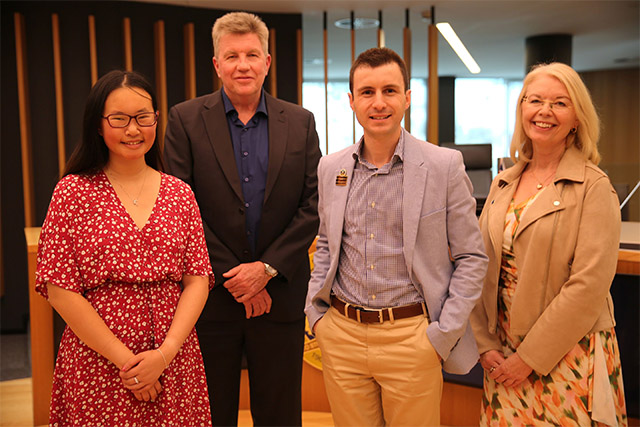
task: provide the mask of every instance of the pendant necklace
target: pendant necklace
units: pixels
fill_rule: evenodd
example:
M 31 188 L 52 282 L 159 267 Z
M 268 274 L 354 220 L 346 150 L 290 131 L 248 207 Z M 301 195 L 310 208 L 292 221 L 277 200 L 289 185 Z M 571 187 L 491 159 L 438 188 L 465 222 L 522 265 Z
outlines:
M 146 179 L 148 174 L 146 173 L 147 167 L 145 166 L 144 172 L 143 170 L 144 176 L 143 181 L 139 191 L 138 192 L 137 196 L 134 198 L 130 195 L 122 184 L 113 176 L 113 172 L 111 172 L 111 179 L 122 189 L 129 199 L 131 199 L 134 206 L 138 207 L 139 199 L 143 189 L 145 185 Z
M 538 183 L 536 185 L 536 189 L 539 190 L 543 188 L 544 187 L 544 183 L 552 176 L 555 174 L 555 171 L 554 171 L 542 180 L 540 180 L 533 170 L 534 169 L 530 169 L 530 171 L 534 178 Z

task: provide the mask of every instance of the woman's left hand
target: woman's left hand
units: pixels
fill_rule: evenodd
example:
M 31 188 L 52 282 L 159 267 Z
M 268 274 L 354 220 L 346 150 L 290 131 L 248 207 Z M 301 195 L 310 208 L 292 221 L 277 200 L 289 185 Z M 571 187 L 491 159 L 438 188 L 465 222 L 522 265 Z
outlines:
M 496 381 L 507 387 L 514 387 L 520 384 L 525 380 L 526 380 L 533 370 L 533 369 L 522 360 L 516 352 L 505 359 L 505 361 L 496 368 L 493 373 L 493 376 Z
M 142 392 L 151 390 L 155 385 L 165 368 L 165 364 L 164 360 L 159 352 L 155 350 L 150 350 L 139 353 L 128 360 L 122 367 L 119 374 L 125 387 L 130 390 L 136 392 Z

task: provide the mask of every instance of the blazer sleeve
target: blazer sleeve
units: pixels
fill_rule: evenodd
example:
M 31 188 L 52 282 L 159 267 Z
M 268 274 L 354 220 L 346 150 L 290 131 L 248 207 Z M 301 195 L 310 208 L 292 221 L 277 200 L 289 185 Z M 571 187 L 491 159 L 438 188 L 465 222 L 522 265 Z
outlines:
M 317 178 L 317 168 L 321 154 L 313 114 L 306 112 L 307 123 L 303 124 L 291 124 L 298 126 L 305 126 L 306 133 L 305 150 L 305 170 L 303 187 L 296 211 L 286 228 L 268 247 L 260 256 L 261 260 L 272 265 L 287 279 L 292 279 L 295 275 L 299 265 L 291 260 L 296 259 L 302 253 L 306 253 L 317 234 L 319 222 L 317 208 L 318 201 Z
M 164 144 L 164 157 L 168 173 L 179 178 L 191 186 L 192 189 L 195 193 L 194 182 L 192 144 L 195 142 L 191 140 L 189 132 L 185 127 L 181 114 L 188 113 L 177 106 L 170 108 L 165 135 Z M 217 265 L 234 266 L 238 265 L 240 262 L 230 249 L 216 236 L 204 219 L 203 224 L 204 233 L 210 257 L 215 256 Z M 217 284 L 221 283 L 224 279 L 222 275 L 219 271 L 215 278 Z M 188 112 L 192 114 L 198 114 L 195 112 Z M 196 197 L 202 197 L 202 195 L 196 195 Z
M 441 356 L 446 360 L 469 326 L 469 318 L 473 308 L 480 297 L 488 259 L 484 251 L 484 246 L 475 213 L 475 203 L 471 191 L 471 184 L 465 172 L 462 156 L 459 152 L 454 152 L 450 161 L 447 186 L 446 224 L 451 259 L 453 260 L 454 269 L 449 282 L 448 294 L 445 300 L 438 320 L 429 325 L 428 332 L 430 340 Z
M 542 313 L 518 348 L 517 352 L 525 363 L 544 376 L 589 332 L 601 311 L 608 294 L 617 266 L 621 218 L 618 199 L 607 177 L 603 176 L 594 182 L 586 192 L 583 202 L 583 208 L 578 227 L 578 235 L 570 274 L 560 291 Z
M 312 330 L 316 322 L 325 314 L 329 307 L 330 301 L 330 288 L 323 292 L 330 266 L 330 256 L 328 238 L 328 216 L 329 207 L 326 198 L 323 172 L 325 163 L 321 159 L 318 169 L 318 178 L 319 176 L 318 189 L 319 198 L 318 205 L 318 210 L 320 221 L 316 250 L 314 254 L 314 268 L 311 274 L 305 310 L 308 319 L 309 325 Z

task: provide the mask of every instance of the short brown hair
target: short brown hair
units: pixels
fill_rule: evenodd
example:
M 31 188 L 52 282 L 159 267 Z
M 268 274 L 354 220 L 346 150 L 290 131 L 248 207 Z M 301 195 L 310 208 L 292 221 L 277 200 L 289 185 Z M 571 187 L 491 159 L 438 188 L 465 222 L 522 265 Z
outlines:
M 406 65 L 402 58 L 397 53 L 390 49 L 385 47 L 377 48 L 371 48 L 361 53 L 354 62 L 351 67 L 349 77 L 349 88 L 351 93 L 353 93 L 353 80 L 355 69 L 362 67 L 369 67 L 373 68 L 392 63 L 396 63 L 399 67 L 403 78 L 405 91 L 409 90 L 409 77 Z
M 223 35 L 230 34 L 256 34 L 260 41 L 264 54 L 268 56 L 268 44 L 269 32 L 265 23 L 257 16 L 253 14 L 244 12 L 230 12 L 219 18 L 215 22 L 212 28 L 212 38 L 214 50 L 214 55 L 218 55 L 219 42 Z

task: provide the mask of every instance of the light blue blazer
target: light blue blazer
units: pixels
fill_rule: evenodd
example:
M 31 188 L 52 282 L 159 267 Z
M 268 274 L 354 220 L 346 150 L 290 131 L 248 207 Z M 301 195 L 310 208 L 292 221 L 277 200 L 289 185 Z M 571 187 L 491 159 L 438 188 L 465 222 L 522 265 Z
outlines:
M 408 271 L 414 284 L 422 289 L 431 320 L 427 334 L 433 346 L 442 358 L 445 371 L 455 374 L 466 374 L 478 361 L 478 351 L 469 324 L 469 316 L 480 295 L 488 261 L 475 214 L 475 202 L 470 181 L 466 174 L 460 152 L 436 146 L 417 139 L 403 129 L 405 145 L 403 169 L 403 251 Z M 354 145 L 336 153 L 321 158 L 318 169 L 319 210 L 320 222 L 319 235 L 305 309 L 311 328 L 329 309 L 331 290 L 338 268 L 346 204 L 355 164 L 353 155 L 359 145 Z M 346 170 L 348 178 L 346 186 L 336 186 L 336 177 L 342 169 Z

